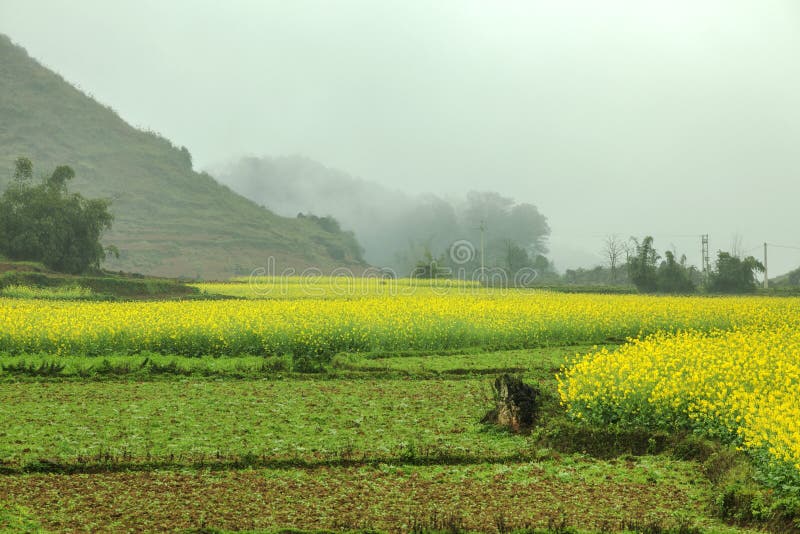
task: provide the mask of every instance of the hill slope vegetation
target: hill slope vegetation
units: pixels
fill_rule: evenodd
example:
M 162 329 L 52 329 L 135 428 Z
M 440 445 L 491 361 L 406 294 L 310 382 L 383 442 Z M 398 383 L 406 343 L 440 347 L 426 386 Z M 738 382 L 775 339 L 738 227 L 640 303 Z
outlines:
M 190 153 L 157 134 L 137 130 L 126 123 L 110 108 L 100 104 L 68 83 L 59 75 L 43 67 L 7 37 L 0 34 L 0 185 L 4 187 L 12 175 L 14 158 L 24 155 L 34 160 L 36 176 L 49 172 L 58 165 L 70 165 L 77 173 L 70 187 L 90 198 L 110 198 L 115 219 L 113 228 L 103 240 L 118 247 L 121 257 L 106 263 L 105 267 L 165 276 L 219 278 L 250 273 L 251 269 L 267 266 L 267 257 L 275 257 L 277 269 L 315 266 L 325 271 L 340 266 L 361 267 L 360 249 L 352 235 L 324 227 L 311 218 L 297 219 L 278 216 L 216 182 L 210 175 L 193 171 Z

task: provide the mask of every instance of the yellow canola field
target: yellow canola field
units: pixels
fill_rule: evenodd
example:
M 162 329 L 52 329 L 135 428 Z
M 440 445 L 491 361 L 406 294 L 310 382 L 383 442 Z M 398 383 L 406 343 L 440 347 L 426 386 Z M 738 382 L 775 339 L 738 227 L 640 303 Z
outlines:
M 463 280 L 406 278 L 396 279 L 370 277 L 336 276 L 311 276 L 279 277 L 245 277 L 235 278 L 228 282 L 203 282 L 188 285 L 196 288 L 209 295 L 221 295 L 251 299 L 321 299 L 380 297 L 439 296 L 452 294 L 473 295 L 486 295 L 506 292 L 506 289 L 485 287 L 476 282 Z
M 301 299 L 153 302 L 65 302 L 0 298 L 0 351 L 9 353 L 94 354 L 152 352 L 193 355 L 284 354 L 328 355 L 339 351 L 361 351 L 418 349 L 433 350 L 480 346 L 497 348 L 618 341 L 663 330 L 728 328 L 746 325 L 775 325 L 788 316 L 800 318 L 800 299 L 669 297 L 629 295 L 581 295 L 523 291 L 491 295 L 452 294 L 442 296 L 429 294 L 398 297 L 381 296 L 352 299 Z
M 800 477 L 800 334 L 796 315 L 787 314 L 785 324 L 750 326 L 725 332 L 681 332 L 673 335 L 660 333 L 643 340 L 636 340 L 615 351 L 604 350 L 578 358 L 559 378 L 560 395 L 572 416 L 596 423 L 614 422 L 664 427 L 687 426 L 738 444 L 766 461 L 772 468 L 793 471 L 793 476 Z

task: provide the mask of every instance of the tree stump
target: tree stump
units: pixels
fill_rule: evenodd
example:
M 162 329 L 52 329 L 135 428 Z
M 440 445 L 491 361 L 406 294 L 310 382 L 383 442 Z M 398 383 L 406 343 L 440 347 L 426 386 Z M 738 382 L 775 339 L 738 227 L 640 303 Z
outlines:
M 541 393 L 539 388 L 523 383 L 521 379 L 505 374 L 496 379 L 493 386 L 495 397 L 496 407 L 488 412 L 484 417 L 481 422 L 507 427 L 514 432 L 524 432 L 529 430 L 537 420 L 539 414 Z

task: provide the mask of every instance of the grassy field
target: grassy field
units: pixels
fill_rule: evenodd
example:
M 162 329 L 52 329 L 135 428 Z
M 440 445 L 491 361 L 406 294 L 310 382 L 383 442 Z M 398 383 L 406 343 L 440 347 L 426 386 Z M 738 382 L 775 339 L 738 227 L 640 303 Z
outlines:
M 751 528 L 796 529 L 793 479 L 732 434 L 709 431 L 722 413 L 736 421 L 736 391 L 779 391 L 768 380 L 785 376 L 798 351 L 794 333 L 800 304 L 796 299 L 643 297 L 627 295 L 571 295 L 524 291 L 491 292 L 452 284 L 407 296 L 378 295 L 265 298 L 224 301 L 142 302 L 92 302 L 0 297 L 0 421 L 0 531 L 276 531 L 280 530 L 422 532 L 585 532 L 738 532 Z M 512 373 L 541 389 L 543 402 L 536 426 L 517 435 L 480 421 L 494 405 L 493 382 L 502 373 Z M 660 401 L 649 384 L 668 384 L 675 380 L 672 418 L 658 419 Z M 790 418 L 755 427 L 777 437 L 797 435 Z M 695 402 L 689 413 L 704 413 L 706 426 L 696 426 L 680 409 Z M 792 407 L 794 382 L 789 381 L 777 407 Z M 679 361 L 692 362 L 706 374 L 682 373 Z M 758 374 L 782 355 L 787 360 L 777 372 Z M 749 374 L 736 371 L 750 355 L 759 355 Z M 285 344 L 263 342 L 283 336 Z M 710 394 L 717 404 L 704 410 Z
M 526 369 L 524 377 L 555 395 L 554 373 L 574 348 L 403 357 L 346 357 L 325 376 L 263 373 L 254 370 L 245 378 L 141 375 L 133 381 L 114 374 L 91 380 L 28 376 L 23 379 L 5 375 L 0 395 L 0 419 L 15 422 L 0 432 L 0 454 L 4 474 L 0 479 L 0 502 L 10 523 L 27 521 L 55 531 L 182 529 L 209 527 L 237 530 L 289 527 L 309 529 L 372 528 L 395 532 L 429 528 L 497 531 L 498 525 L 514 528 L 580 527 L 586 529 L 691 525 L 723 531 L 727 528 L 711 513 L 713 486 L 694 462 L 675 459 L 670 453 L 602 459 L 547 443 L 542 431 L 518 436 L 479 423 L 492 404 L 491 376 L 514 366 Z M 171 358 L 179 365 L 189 367 L 205 359 Z M 224 365 L 245 364 L 253 359 L 216 359 Z
M 187 299 L 201 296 L 199 290 L 171 279 L 156 278 L 120 273 L 102 272 L 84 275 L 71 275 L 54 272 L 46 269 L 41 263 L 10 261 L 0 257 L 0 297 L 19 299 L 50 300 L 86 300 L 90 301 Z

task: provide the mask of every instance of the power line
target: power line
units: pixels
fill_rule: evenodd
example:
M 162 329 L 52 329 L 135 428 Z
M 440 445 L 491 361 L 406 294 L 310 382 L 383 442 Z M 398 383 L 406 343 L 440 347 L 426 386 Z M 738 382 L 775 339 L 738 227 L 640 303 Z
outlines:
M 626 234 L 618 233 L 566 233 L 555 232 L 548 237 L 552 239 L 553 237 L 562 239 L 565 238 L 604 238 L 612 235 L 616 235 L 624 239 L 622 236 Z M 665 234 L 645 233 L 645 235 L 658 239 L 697 239 L 700 234 Z
M 771 243 L 767 243 L 767 245 L 774 247 L 788 249 L 800 250 L 800 246 L 782 245 Z

